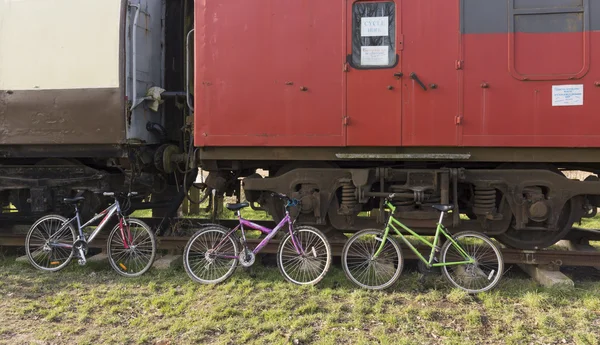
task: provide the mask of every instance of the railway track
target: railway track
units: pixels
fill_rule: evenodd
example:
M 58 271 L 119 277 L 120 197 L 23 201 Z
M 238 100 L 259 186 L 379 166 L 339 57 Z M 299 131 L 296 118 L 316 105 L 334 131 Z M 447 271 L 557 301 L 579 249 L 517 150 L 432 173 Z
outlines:
M 542 265 L 549 265 L 557 267 L 564 266 L 600 266 L 600 251 L 593 250 L 592 246 L 585 250 L 552 249 L 538 250 L 525 250 L 506 248 L 501 249 L 506 263 L 511 264 Z M 199 219 L 184 219 L 175 219 L 172 223 L 180 224 L 181 228 L 178 232 L 187 232 L 187 236 L 178 235 L 173 233 L 157 236 L 159 249 L 178 253 L 183 249 L 194 228 L 198 228 L 206 225 L 208 221 Z M 14 246 L 19 247 L 24 246 L 25 238 L 25 233 L 0 233 L 0 246 Z M 573 229 L 574 234 L 570 237 L 579 241 L 583 239 L 594 240 L 600 238 L 600 231 L 595 230 Z M 89 247 L 104 250 L 105 248 L 108 231 L 99 235 Z M 339 256 L 345 243 L 344 239 L 330 239 L 333 254 Z M 263 249 L 260 253 L 276 253 L 279 243 L 278 239 L 273 239 Z M 161 222 L 163 218 L 141 218 L 154 229 Z M 415 254 L 403 245 L 403 254 L 406 259 L 417 259 Z M 237 220 L 221 220 L 219 224 L 229 228 L 237 225 Z M 260 238 L 248 239 L 250 246 L 255 246 L 260 242 Z M 426 247 L 418 247 L 420 252 L 428 255 L 430 249 Z M 272 226 L 272 221 L 254 221 L 258 224 Z

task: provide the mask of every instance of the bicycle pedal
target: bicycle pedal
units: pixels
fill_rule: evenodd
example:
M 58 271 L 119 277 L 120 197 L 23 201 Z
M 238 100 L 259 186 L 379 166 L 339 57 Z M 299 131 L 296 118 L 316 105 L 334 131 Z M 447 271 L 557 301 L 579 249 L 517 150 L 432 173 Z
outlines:
M 79 259 L 78 262 L 79 265 L 82 266 L 86 265 L 86 260 L 84 259 Z

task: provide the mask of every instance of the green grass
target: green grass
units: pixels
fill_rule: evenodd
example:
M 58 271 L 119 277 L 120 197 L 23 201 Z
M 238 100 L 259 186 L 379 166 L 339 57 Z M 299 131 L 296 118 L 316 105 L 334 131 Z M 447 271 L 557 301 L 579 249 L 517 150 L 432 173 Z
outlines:
M 8 258 L 0 263 L 0 344 L 38 343 L 67 344 L 171 344 L 480 344 L 519 344 L 540 343 L 597 344 L 600 339 L 600 282 L 577 282 L 577 288 L 562 290 L 541 288 L 526 277 L 511 273 L 494 291 L 473 297 L 449 287 L 442 278 L 433 276 L 420 283 L 418 274 L 407 270 L 392 291 L 378 292 L 360 290 L 349 283 L 340 269 L 335 265 L 322 283 L 315 287 L 301 287 L 287 283 L 274 267 L 264 267 L 258 262 L 252 275 L 240 268 L 229 281 L 217 286 L 205 286 L 193 283 L 181 269 L 166 271 L 152 270 L 142 277 L 134 279 L 121 278 L 105 264 L 91 264 L 83 268 L 73 265 L 56 274 L 46 274 Z

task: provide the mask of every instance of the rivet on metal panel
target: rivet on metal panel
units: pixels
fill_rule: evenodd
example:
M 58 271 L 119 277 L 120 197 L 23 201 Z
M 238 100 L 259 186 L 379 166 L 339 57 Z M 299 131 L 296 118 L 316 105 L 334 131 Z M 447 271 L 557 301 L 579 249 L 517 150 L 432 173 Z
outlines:
M 489 84 L 484 82 L 484 83 L 481 84 L 481 88 L 489 88 Z
M 600 87 L 600 81 L 596 81 L 598 82 L 594 82 L 596 83 L 594 84 L 596 87 Z
M 436 84 L 431 84 L 429 85 L 431 89 L 437 89 L 438 87 L 438 85 Z
M 392 85 L 388 85 L 387 88 L 389 90 L 393 90 L 394 87 Z
M 204 131 L 203 136 L 207 137 L 209 135 L 205 132 Z
M 287 81 L 289 82 L 285 82 L 285 85 L 291 85 L 295 84 L 291 81 Z
M 306 91 L 309 89 L 307 87 L 303 86 L 301 88 L 300 86 L 300 91 Z

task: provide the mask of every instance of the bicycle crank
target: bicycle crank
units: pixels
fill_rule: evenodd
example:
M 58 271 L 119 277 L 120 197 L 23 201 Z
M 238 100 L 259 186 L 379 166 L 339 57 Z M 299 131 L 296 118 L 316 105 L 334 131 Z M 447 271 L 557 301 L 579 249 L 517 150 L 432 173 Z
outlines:
M 247 268 L 251 266 L 255 263 L 255 258 L 256 260 L 255 254 L 252 252 L 248 252 L 242 251 L 239 255 L 238 259 L 241 266 Z
M 88 245 L 86 241 L 81 239 L 74 242 L 73 247 L 74 254 L 78 257 L 79 257 L 78 264 L 83 267 L 86 263 L 86 256 L 88 252 Z

